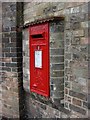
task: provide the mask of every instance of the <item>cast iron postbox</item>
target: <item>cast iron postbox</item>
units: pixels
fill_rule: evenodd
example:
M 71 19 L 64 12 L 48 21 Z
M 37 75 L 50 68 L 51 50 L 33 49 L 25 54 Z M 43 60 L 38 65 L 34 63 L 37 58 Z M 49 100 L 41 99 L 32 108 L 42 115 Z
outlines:
M 48 97 L 49 95 L 50 90 L 48 89 L 50 89 L 49 86 L 49 25 L 48 23 L 44 23 L 42 24 L 41 24 L 30 26 L 30 89 L 32 92 L 36 92 L 37 93 Z

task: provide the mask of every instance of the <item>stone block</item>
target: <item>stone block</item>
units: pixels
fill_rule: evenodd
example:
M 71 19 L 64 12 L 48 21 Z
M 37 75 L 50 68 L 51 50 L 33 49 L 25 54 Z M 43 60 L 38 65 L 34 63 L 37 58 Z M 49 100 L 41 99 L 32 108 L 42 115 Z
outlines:
M 88 4 L 86 2 L 85 4 L 81 6 L 81 12 L 84 13 L 88 13 Z
M 80 113 L 84 115 L 86 115 L 86 110 L 79 107 L 75 106 L 71 104 L 69 106 L 71 110 L 73 110 Z
M 55 71 L 51 72 L 50 76 L 51 74 L 51 77 L 63 77 L 64 76 L 64 72 L 62 71 Z
M 80 37 L 74 37 L 72 40 L 72 44 L 71 42 L 72 45 L 76 45 L 80 44 Z
M 64 70 L 64 65 L 63 64 L 59 64 L 55 63 L 57 64 L 51 64 L 51 65 L 50 69 L 55 70 Z
M 72 74 L 76 76 L 76 79 L 80 80 L 80 77 L 85 83 L 86 80 L 84 79 L 87 79 L 88 73 L 88 69 L 84 66 L 86 66 L 84 62 L 81 63 L 77 62 L 73 64 L 72 65 L 73 70 L 72 68 Z M 79 64 L 78 65 L 78 63 L 79 63 Z
M 87 87 L 82 85 L 82 83 L 80 84 L 81 83 L 72 82 L 72 87 L 73 91 L 77 92 L 82 93 L 82 92 L 87 93 Z
M 51 41 L 50 43 L 50 47 L 53 48 L 59 48 L 63 49 L 64 47 L 64 41 L 57 41 L 59 42 L 55 41 Z
M 80 11 L 80 7 L 74 7 L 70 9 L 70 13 L 72 14 L 75 13 L 79 13 Z
M 90 22 L 88 21 L 84 21 L 86 22 L 81 22 L 81 27 L 84 28 L 88 28 L 90 26 Z
M 82 37 L 80 40 L 81 45 L 89 44 L 89 38 Z
M 5 71 L 10 72 L 11 70 L 11 68 L 7 67 L 2 67 L 2 70 Z
M 65 59 L 70 60 L 72 59 L 72 57 L 71 53 L 66 53 L 65 55 Z
M 73 35 L 76 37 L 81 36 L 79 37 L 83 37 L 85 34 L 84 30 L 76 30 L 78 31 L 73 31 Z
M 87 95 L 85 94 L 76 92 L 72 90 L 70 90 L 69 93 L 69 95 L 80 99 L 86 101 L 87 99 Z
M 61 55 L 64 55 L 64 49 L 50 49 L 51 56 L 52 55 L 59 55 L 57 54 Z
M 76 21 L 73 20 L 72 22 L 71 20 L 70 27 L 72 30 L 76 30 L 80 29 L 81 25 L 80 27 L 80 22 L 79 22 L 75 20 Z
M 50 59 L 51 63 L 59 63 L 64 62 L 64 56 L 51 56 Z
M 62 85 L 64 82 L 64 78 L 51 78 L 50 80 L 51 84 L 57 84 Z

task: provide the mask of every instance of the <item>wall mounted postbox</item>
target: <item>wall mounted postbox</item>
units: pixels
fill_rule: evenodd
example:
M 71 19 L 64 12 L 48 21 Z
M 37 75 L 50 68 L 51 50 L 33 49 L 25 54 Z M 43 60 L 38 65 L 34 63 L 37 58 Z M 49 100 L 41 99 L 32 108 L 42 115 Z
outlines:
M 48 98 L 50 90 L 49 89 L 49 25 L 48 23 L 44 23 L 42 24 L 41 24 L 30 26 L 30 30 L 29 28 L 30 32 L 30 90 L 33 92 L 35 92 L 44 96 L 47 96 Z

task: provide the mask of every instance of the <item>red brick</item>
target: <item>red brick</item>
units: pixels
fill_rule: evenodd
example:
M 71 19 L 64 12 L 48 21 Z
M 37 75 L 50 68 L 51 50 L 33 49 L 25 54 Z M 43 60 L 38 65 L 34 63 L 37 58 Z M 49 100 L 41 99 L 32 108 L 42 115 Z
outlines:
M 65 88 L 65 94 L 68 94 L 69 92 L 69 90 Z
M 11 62 L 13 60 L 10 58 L 0 58 L 0 61 L 5 62 Z
M 73 98 L 72 103 L 76 105 L 81 106 L 82 102 L 80 100 Z

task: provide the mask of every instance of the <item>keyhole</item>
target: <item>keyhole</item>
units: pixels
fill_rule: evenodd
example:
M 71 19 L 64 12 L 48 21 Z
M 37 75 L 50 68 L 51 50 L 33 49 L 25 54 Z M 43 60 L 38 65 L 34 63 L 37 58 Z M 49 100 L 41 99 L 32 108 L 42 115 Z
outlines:
M 40 46 L 37 46 L 38 51 L 40 48 Z

